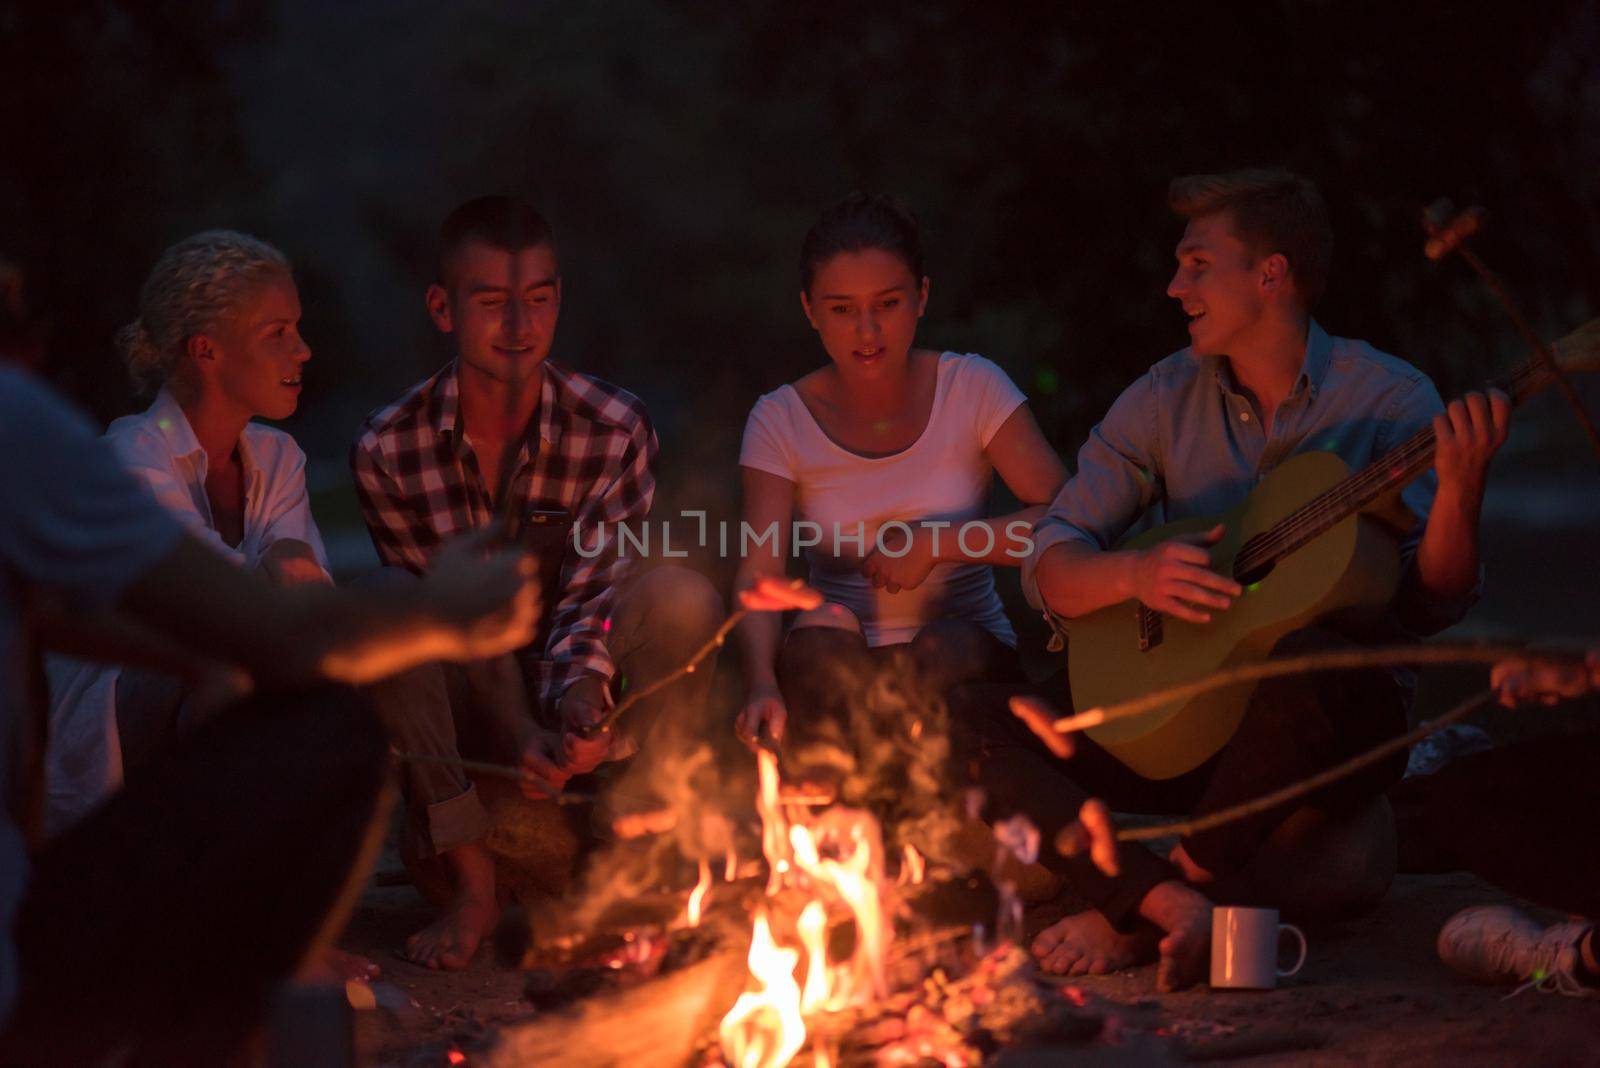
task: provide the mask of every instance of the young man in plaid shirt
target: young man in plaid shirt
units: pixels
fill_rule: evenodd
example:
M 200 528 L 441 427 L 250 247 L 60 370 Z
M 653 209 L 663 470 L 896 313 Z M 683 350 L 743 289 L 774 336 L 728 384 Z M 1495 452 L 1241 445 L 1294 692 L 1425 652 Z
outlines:
M 350 456 L 366 521 L 389 583 L 425 573 L 438 546 L 452 534 L 501 522 L 539 535 L 545 623 L 535 641 L 515 654 L 464 665 L 430 664 L 377 686 L 373 695 L 401 750 L 430 756 L 521 763 L 553 791 L 604 762 L 635 758 L 606 800 L 612 810 L 648 802 L 652 761 L 696 736 L 712 673 L 709 665 L 635 706 L 610 730 L 596 730 L 623 685 L 645 685 L 687 660 L 721 622 L 722 604 L 706 578 L 686 569 L 662 566 L 635 577 L 637 560 L 618 550 L 618 525 L 642 534 L 653 496 L 657 440 L 642 403 L 628 392 L 549 360 L 563 288 L 549 224 L 530 205 L 508 197 L 482 197 L 456 208 L 442 227 L 439 279 L 425 294 L 429 314 L 438 329 L 456 339 L 452 363 L 369 417 Z M 419 882 L 445 908 L 437 921 L 407 940 L 409 958 L 431 967 L 464 968 L 496 919 L 494 862 L 483 841 L 491 823 L 478 787 L 463 770 L 440 763 L 407 762 L 401 776 L 409 815 L 405 851 Z M 567 521 L 579 524 L 575 546 Z

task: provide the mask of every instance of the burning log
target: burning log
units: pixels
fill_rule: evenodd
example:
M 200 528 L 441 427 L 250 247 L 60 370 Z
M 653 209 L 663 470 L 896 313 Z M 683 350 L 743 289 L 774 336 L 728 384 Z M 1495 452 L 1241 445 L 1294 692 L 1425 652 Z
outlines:
M 728 949 L 681 970 L 629 988 L 607 991 L 583 999 L 573 1012 L 543 1016 L 528 1023 L 504 1028 L 480 1062 L 487 1068 L 523 1068 L 527 1065 L 559 1064 L 579 1068 L 611 1068 L 615 1066 L 687 1063 L 742 990 L 748 977 L 744 952 Z

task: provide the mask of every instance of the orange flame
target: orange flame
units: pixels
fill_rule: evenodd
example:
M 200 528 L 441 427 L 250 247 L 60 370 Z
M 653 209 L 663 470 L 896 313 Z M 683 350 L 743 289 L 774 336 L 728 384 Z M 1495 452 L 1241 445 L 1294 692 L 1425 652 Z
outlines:
M 801 1010 L 801 994 L 793 973 L 799 957 L 798 951 L 779 947 L 773 940 L 765 908 L 757 908 L 748 963 L 751 974 L 761 985 L 760 990 L 743 993 L 722 1021 L 720 1031 L 722 1046 L 733 1068 L 784 1068 L 805 1044 L 806 1030 Z
M 881 997 L 887 994 L 885 967 L 888 940 L 891 930 L 886 923 L 878 885 L 871 873 L 874 852 L 868 829 L 872 817 L 862 812 L 848 815 L 849 852 L 840 860 L 820 857 L 814 836 L 806 827 L 797 825 L 790 828 L 790 839 L 796 864 L 816 881 L 833 888 L 854 913 L 857 926 L 857 946 L 852 965 L 854 985 L 850 990 L 835 989 L 832 1004 L 848 1003 L 869 996 Z
M 808 1015 L 824 1008 L 828 1002 L 829 986 L 827 971 L 826 932 L 827 927 L 826 910 L 820 901 L 813 900 L 803 910 L 798 921 L 798 930 L 807 954 L 807 974 L 801 1002 L 802 1012 Z
M 757 752 L 759 787 L 757 807 L 762 823 L 762 848 L 769 865 L 768 895 L 775 894 L 781 885 L 783 876 L 789 869 L 789 847 L 786 821 L 780 804 L 780 784 L 776 756 L 763 748 Z
M 921 884 L 925 877 L 925 863 L 924 859 L 914 846 L 908 843 L 904 845 L 904 859 L 901 869 L 901 881 L 916 885 Z
M 699 925 L 702 913 L 703 902 L 710 888 L 711 880 L 711 874 L 708 861 L 703 858 L 699 863 L 699 878 L 697 883 L 690 894 L 686 908 L 686 919 L 689 926 L 693 927 Z
M 882 845 L 877 822 L 866 812 L 836 806 L 814 817 L 785 809 L 776 759 L 769 751 L 757 751 L 759 788 L 756 806 L 762 821 L 762 848 L 769 866 L 768 896 L 786 887 L 811 894 L 796 922 L 801 948 L 786 948 L 776 944 L 765 908 L 757 908 L 747 964 L 757 987 L 743 994 L 722 1021 L 720 1044 L 731 1068 L 784 1068 L 807 1041 L 807 1018 L 887 994 L 886 970 L 887 950 L 893 931 L 884 900 Z M 856 920 L 856 947 L 850 963 L 830 966 L 827 956 L 827 902 L 836 900 L 848 907 Z M 820 1035 L 815 1041 L 814 1064 L 829 1068 L 835 1063 L 836 1048 Z M 807 965 L 803 993 L 795 974 L 803 950 Z M 908 849 L 907 867 L 914 864 L 920 881 L 923 863 L 921 856 Z M 726 868 L 731 878 L 737 864 L 730 848 Z
M 737 878 L 738 864 L 737 852 L 731 843 L 727 848 L 724 870 L 724 880 L 731 883 Z

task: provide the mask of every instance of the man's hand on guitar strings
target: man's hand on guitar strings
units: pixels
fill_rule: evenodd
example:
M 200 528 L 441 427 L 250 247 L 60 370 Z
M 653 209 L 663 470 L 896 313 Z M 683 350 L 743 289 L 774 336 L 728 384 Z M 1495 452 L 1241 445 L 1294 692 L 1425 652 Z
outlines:
M 1223 611 L 1244 591 L 1240 584 L 1212 569 L 1210 548 L 1222 538 L 1225 528 L 1220 523 L 1206 532 L 1178 536 L 1137 553 L 1133 570 L 1134 595 L 1151 609 L 1194 623 L 1208 623 L 1212 617 L 1209 609 Z

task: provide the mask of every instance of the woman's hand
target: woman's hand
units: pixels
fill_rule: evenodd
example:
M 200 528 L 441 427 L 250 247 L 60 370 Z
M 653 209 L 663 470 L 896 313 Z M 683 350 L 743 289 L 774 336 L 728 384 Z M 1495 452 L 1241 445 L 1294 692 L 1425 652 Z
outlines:
M 781 743 L 786 730 L 787 710 L 781 693 L 776 683 L 756 683 L 751 688 L 745 704 L 736 718 L 735 727 L 737 736 L 753 751 L 761 747 L 763 743 L 763 735 L 773 743 Z
M 898 527 L 879 531 L 878 543 L 866 557 L 861 566 L 861 573 L 877 587 L 892 593 L 914 589 L 925 581 L 936 563 L 930 531 L 918 525 L 908 538 Z M 896 556 L 884 552 L 885 547 L 894 549 L 902 555 Z

